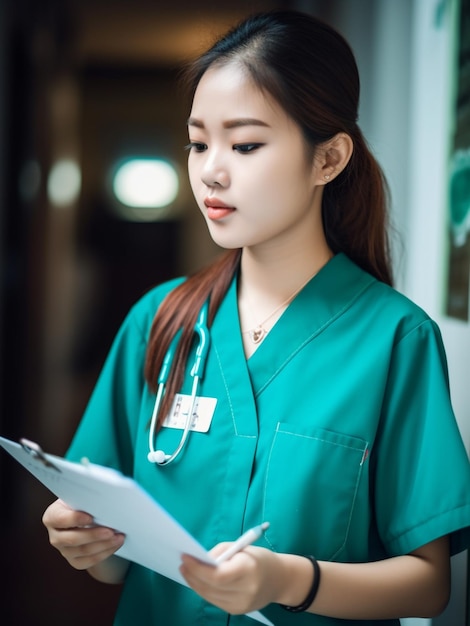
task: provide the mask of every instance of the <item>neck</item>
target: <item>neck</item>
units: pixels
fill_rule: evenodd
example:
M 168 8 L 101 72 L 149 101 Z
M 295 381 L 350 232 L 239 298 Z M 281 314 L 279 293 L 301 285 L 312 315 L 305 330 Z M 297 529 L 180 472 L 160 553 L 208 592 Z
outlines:
M 286 259 L 274 254 L 267 263 L 266 259 L 261 260 L 245 249 L 242 254 L 238 298 L 239 314 L 246 356 L 250 356 L 268 333 L 291 302 L 316 273 L 326 264 L 333 255 L 326 245 L 325 248 L 315 254 L 305 254 L 305 250 Z
M 273 305 L 280 302 L 286 298 L 303 282 L 315 274 L 332 258 L 333 254 L 326 244 L 311 252 L 301 249 L 292 252 L 288 255 L 283 255 L 274 250 L 272 254 L 261 254 L 245 248 L 242 253 L 240 271 L 240 286 L 239 297 L 246 295 L 252 299 L 270 300 Z

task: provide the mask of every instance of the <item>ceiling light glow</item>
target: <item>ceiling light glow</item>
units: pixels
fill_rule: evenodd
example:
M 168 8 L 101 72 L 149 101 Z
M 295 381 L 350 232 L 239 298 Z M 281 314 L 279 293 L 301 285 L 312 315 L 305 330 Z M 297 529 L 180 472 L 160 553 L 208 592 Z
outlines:
M 171 163 L 162 159 L 155 159 L 131 158 L 122 163 L 115 172 L 112 183 L 113 192 L 118 201 L 125 206 L 138 209 L 157 209 L 165 207 L 172 203 L 176 198 L 179 190 L 179 181 L 177 172 Z

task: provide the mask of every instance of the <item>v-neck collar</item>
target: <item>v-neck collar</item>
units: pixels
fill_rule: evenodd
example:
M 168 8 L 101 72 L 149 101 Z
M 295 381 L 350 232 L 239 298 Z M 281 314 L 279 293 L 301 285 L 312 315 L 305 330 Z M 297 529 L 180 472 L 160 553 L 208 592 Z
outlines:
M 293 300 L 256 350 L 246 362 L 255 395 L 259 394 L 263 389 L 306 343 L 311 341 L 350 307 L 355 300 L 375 279 L 358 267 L 345 254 L 338 254 L 329 261 L 307 284 Z M 230 307 L 236 311 L 239 338 L 238 343 L 243 353 L 236 295 L 236 284 L 229 295 Z
M 221 305 L 211 328 L 212 345 L 227 397 L 235 432 L 238 436 L 249 437 L 256 436 L 258 426 L 256 415 L 256 398 L 301 349 L 351 307 L 354 302 L 376 279 L 362 270 L 343 254 L 338 254 L 332 259 L 315 275 L 290 304 L 255 352 L 246 360 L 244 352 L 238 310 L 237 296 L 238 276 L 235 276 Z

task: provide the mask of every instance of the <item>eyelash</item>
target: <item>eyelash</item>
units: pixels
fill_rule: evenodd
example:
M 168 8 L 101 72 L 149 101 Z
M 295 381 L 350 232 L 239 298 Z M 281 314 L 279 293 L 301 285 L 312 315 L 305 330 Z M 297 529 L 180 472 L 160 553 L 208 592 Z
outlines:
M 184 149 L 189 151 L 193 149 L 197 152 L 203 152 L 206 148 L 207 150 L 207 145 L 201 142 L 190 142 L 190 143 L 186 145 Z
M 264 144 L 260 143 L 247 143 L 245 144 L 237 144 L 233 146 L 233 150 L 235 150 L 241 154 L 248 154 L 256 150 L 262 146 Z
M 265 145 L 261 143 L 245 143 L 241 144 L 235 144 L 232 149 L 237 152 L 241 154 L 248 154 L 255 151 L 263 145 Z M 194 149 L 198 153 L 204 152 L 207 148 L 207 144 L 200 142 L 191 142 L 185 146 L 185 150 L 190 150 Z

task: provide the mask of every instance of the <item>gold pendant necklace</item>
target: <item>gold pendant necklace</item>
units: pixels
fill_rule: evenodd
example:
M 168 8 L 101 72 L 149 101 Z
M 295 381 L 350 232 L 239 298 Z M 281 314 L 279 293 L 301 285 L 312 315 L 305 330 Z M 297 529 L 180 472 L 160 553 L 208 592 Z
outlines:
M 253 328 L 242 332 L 249 336 L 253 344 L 257 345 L 257 344 L 261 343 L 268 333 L 268 331 L 264 326 L 279 310 L 288 305 L 307 284 L 313 277 L 317 272 L 315 272 L 303 283 L 285 300 L 274 309 L 269 315 L 269 316 Z
M 264 338 L 267 333 L 266 328 L 265 330 L 261 323 L 254 329 L 247 331 L 246 331 L 250 338 L 253 343 L 256 344 L 260 343 Z M 267 321 L 266 319 L 264 323 Z

